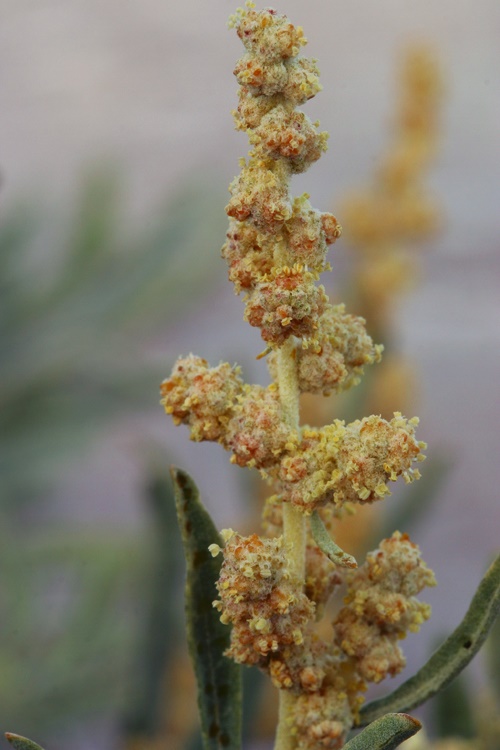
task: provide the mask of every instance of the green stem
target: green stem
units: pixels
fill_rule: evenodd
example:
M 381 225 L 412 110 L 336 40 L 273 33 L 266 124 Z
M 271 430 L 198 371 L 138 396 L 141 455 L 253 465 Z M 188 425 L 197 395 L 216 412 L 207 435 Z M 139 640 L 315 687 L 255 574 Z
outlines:
M 291 429 L 299 432 L 299 391 L 294 341 L 291 336 L 278 352 L 278 384 L 281 404 L 285 420 Z M 305 565 L 306 533 L 305 516 L 289 503 L 283 503 L 283 531 L 288 567 L 289 571 L 296 581 L 297 588 L 303 588 L 305 579 Z M 280 690 L 279 717 L 275 745 L 275 750 L 293 750 L 295 744 L 292 733 L 294 708 L 296 696 L 288 691 Z
M 299 391 L 294 339 L 290 337 L 278 352 L 278 384 L 281 404 L 285 421 L 292 430 L 299 432 Z M 296 577 L 298 586 L 303 587 L 305 578 L 305 559 L 306 533 L 305 516 L 290 503 L 283 503 L 283 531 L 287 557 L 288 567 L 291 574 Z
M 281 690 L 279 696 L 279 710 L 278 725 L 276 735 L 274 750 L 294 750 L 295 743 L 291 731 L 293 724 L 293 712 L 296 695 L 285 690 Z

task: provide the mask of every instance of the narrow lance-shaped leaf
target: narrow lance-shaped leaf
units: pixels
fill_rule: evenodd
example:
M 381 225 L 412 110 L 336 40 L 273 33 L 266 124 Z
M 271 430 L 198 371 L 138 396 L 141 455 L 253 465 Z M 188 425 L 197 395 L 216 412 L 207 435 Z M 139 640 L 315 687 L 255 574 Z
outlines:
M 332 562 L 341 567 L 356 568 L 357 564 L 355 558 L 341 549 L 331 538 L 318 512 L 314 511 L 310 519 L 311 531 L 315 542 L 322 551 Z
M 498 617 L 491 630 L 486 647 L 486 668 L 495 696 L 497 705 L 500 705 L 500 619 Z
M 209 554 L 208 547 L 212 544 L 224 545 L 208 513 L 200 501 L 198 489 L 188 474 L 178 468 L 172 468 L 178 519 L 182 535 L 187 566 L 186 595 L 186 613 L 188 641 L 198 686 L 198 702 L 205 750 L 239 750 L 241 746 L 241 669 L 232 661 L 223 655 L 229 645 L 230 633 L 228 626 L 221 624 L 219 614 L 211 605 L 217 594 L 215 583 L 219 576 L 221 563 Z
M 5 737 L 13 747 L 17 750 L 43 750 L 39 745 L 32 741 L 26 738 L 16 734 L 10 733 L 5 733 Z
M 360 712 L 360 725 L 364 726 L 388 711 L 406 711 L 421 705 L 454 679 L 472 659 L 483 643 L 500 609 L 500 556 L 498 556 L 482 580 L 461 623 L 429 660 L 417 673 L 388 696 L 372 702 L 363 707 Z
M 353 738 L 344 746 L 344 750 L 392 750 L 419 731 L 422 725 L 419 721 L 404 713 L 394 713 L 385 715 L 372 723 L 361 732 Z

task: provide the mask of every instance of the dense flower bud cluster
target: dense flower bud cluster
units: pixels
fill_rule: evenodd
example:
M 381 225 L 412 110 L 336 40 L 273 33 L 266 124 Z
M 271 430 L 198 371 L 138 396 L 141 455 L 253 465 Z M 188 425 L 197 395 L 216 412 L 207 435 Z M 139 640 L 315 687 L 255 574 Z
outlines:
M 347 734 L 353 723 L 353 712 L 342 680 L 336 679 L 332 685 L 327 686 L 319 692 L 301 695 L 296 702 L 294 717 L 298 735 L 297 750 L 317 750 L 317 748 L 328 748 L 328 750 L 338 750 L 343 747 Z
M 264 56 L 269 60 L 284 60 L 297 56 L 301 47 L 307 43 L 301 27 L 295 27 L 286 16 L 280 16 L 272 9 L 268 9 L 264 12 L 259 12 L 250 7 L 246 10 L 240 9 L 230 18 L 230 25 L 235 26 L 238 34 L 247 52 L 257 55 Z
M 306 193 L 294 200 L 293 207 L 293 214 L 286 224 L 286 236 L 290 254 L 297 261 L 318 272 L 322 272 L 326 268 L 325 261 L 328 245 L 334 243 L 341 233 L 341 228 L 333 214 L 319 212 L 311 206 Z
M 419 547 L 411 542 L 407 535 L 395 532 L 390 539 L 383 540 L 378 549 L 368 555 L 365 564 L 354 572 L 348 574 L 348 590 L 344 605 L 334 621 L 335 642 L 344 653 L 355 660 L 357 669 L 363 678 L 371 682 L 379 682 L 388 675 L 393 676 L 401 671 L 406 662 L 397 642 L 409 631 L 417 632 L 420 626 L 430 615 L 430 607 L 414 598 L 426 586 L 434 586 L 436 582 L 433 573 L 421 559 Z
M 280 478 L 283 493 L 287 500 L 309 512 L 318 506 L 331 502 L 339 506 L 347 502 L 360 503 L 372 502 L 389 494 L 387 481 L 394 481 L 403 474 L 407 483 L 420 476 L 418 470 L 412 468 L 412 463 L 423 459 L 422 450 L 426 444 L 415 441 L 414 428 L 419 421 L 415 418 L 408 420 L 396 413 L 390 423 L 375 415 L 346 425 L 339 420 L 320 429 L 307 429 L 303 431 L 301 443 L 296 453 L 285 457 L 281 463 Z
M 279 481 L 283 500 L 311 513 L 316 507 L 331 503 L 340 508 L 347 503 L 368 503 L 390 494 L 387 484 L 402 475 L 408 483 L 420 476 L 412 464 L 423 459 L 422 450 L 426 445 L 415 439 L 416 418 L 407 420 L 397 412 L 390 422 L 374 415 L 347 425 L 339 420 L 320 429 L 304 429 L 301 437 L 284 422 L 277 386 L 246 385 L 242 382 L 238 370 L 225 362 L 211 369 L 205 359 L 191 355 L 176 364 L 170 379 L 165 380 L 161 387 L 163 405 L 176 422 L 190 425 L 192 439 L 217 441 L 232 453 L 231 461 L 239 465 L 262 470 Z
M 344 305 L 332 306 L 328 305 L 325 311 L 318 321 L 318 328 L 315 334 L 315 344 L 307 348 L 296 346 L 296 353 L 299 388 L 301 392 L 328 395 L 333 392 L 337 393 L 348 389 L 358 383 L 365 365 L 380 361 L 382 349 L 381 345 L 374 345 L 365 328 L 363 319 L 346 313 Z M 277 376 L 276 356 L 273 351 L 267 359 L 272 376 Z
M 304 631 L 314 615 L 314 604 L 300 591 L 287 569 L 282 537 L 271 539 L 262 539 L 255 534 L 249 537 L 243 537 L 229 530 L 223 534 L 226 538 L 222 568 L 217 586 L 221 598 L 213 603 L 221 613 L 221 621 L 232 624 L 231 646 L 227 654 L 240 663 L 259 666 L 270 671 L 274 681 L 282 687 L 291 687 L 300 683 L 300 674 L 305 665 L 301 660 L 299 671 L 293 670 L 294 651 L 304 643 Z M 212 554 L 219 554 L 220 548 L 214 544 L 211 548 Z
M 222 363 L 217 367 L 209 369 L 207 361 L 193 354 L 177 361 L 171 376 L 161 384 L 160 392 L 166 412 L 172 416 L 176 424 L 184 423 L 190 425 L 192 439 L 198 441 L 206 440 L 219 441 L 225 434 L 229 419 L 232 417 L 237 398 L 243 391 L 244 384 L 239 375 L 239 368 L 231 366 L 227 363 Z
M 340 236 L 341 228 L 333 215 L 313 210 L 305 195 L 292 201 L 287 190 L 291 174 L 303 172 L 326 151 L 327 133 L 318 131 L 307 115 L 295 109 L 321 90 L 315 61 L 296 57 L 305 40 L 302 31 L 271 9 L 260 11 L 249 8 L 237 12 L 231 21 L 247 50 L 236 66 L 235 74 L 240 84 L 240 103 L 234 115 L 237 128 L 247 131 L 253 149 L 239 174 L 230 185 L 231 198 L 225 210 L 232 221 L 222 253 L 229 265 L 229 274 L 237 293 L 244 289 L 248 294 L 244 316 L 249 323 L 260 328 L 265 341 L 272 346 L 281 346 L 291 336 L 314 341 L 318 319 L 327 308 L 328 301 L 323 288 L 316 286 L 317 274 L 326 268 L 327 247 Z
M 234 412 L 234 417 L 228 424 L 228 430 L 223 442 L 227 448 L 233 452 L 232 461 L 240 466 L 248 466 L 260 469 L 270 468 L 276 464 L 287 450 L 293 450 L 297 444 L 298 438 L 296 434 L 292 433 L 283 420 L 277 390 L 272 387 L 266 388 L 257 385 L 247 386 Z
M 312 338 L 317 330 L 317 320 L 325 309 L 327 298 L 323 287 L 314 285 L 315 276 L 299 264 L 291 268 L 286 266 L 272 272 L 271 279 L 259 283 L 247 301 L 245 309 L 245 319 L 253 326 L 261 328 L 262 338 L 267 342 L 280 345 L 288 338 L 293 335 L 300 338 Z
M 255 164 L 249 163 L 231 183 L 230 188 L 233 196 L 226 208 L 226 213 L 231 217 L 239 221 L 250 219 L 251 224 L 264 233 L 274 235 L 280 231 L 286 219 L 291 216 L 292 211 L 286 183 L 281 180 L 279 175 L 262 164 Z
M 265 246 L 269 244 L 268 238 L 260 233 L 248 223 L 231 220 L 227 234 L 227 239 L 222 249 L 222 255 L 225 259 L 229 267 L 229 278 L 234 284 L 236 293 L 250 290 L 258 283 L 259 279 L 271 273 L 273 266 L 272 252 Z
M 298 435 L 287 426 L 283 419 L 277 389 L 273 384 L 267 388 L 257 385 L 245 385 L 239 375 L 239 368 L 231 367 L 227 362 L 210 369 L 205 359 L 191 355 L 178 360 L 170 378 L 163 381 L 161 387 L 162 403 L 167 413 L 171 414 L 176 424 L 184 423 L 190 426 L 190 437 L 196 441 L 209 440 L 218 442 L 232 452 L 231 461 L 239 465 L 263 470 L 277 466 L 284 454 L 297 449 Z
M 250 134 L 250 143 L 257 145 L 253 156 L 271 157 L 275 159 L 287 158 L 291 173 L 299 173 L 306 170 L 310 164 L 319 159 L 322 153 L 326 150 L 327 133 L 317 133 L 312 122 L 304 113 L 290 110 L 283 105 L 277 105 L 268 112 L 261 120 L 258 127 Z

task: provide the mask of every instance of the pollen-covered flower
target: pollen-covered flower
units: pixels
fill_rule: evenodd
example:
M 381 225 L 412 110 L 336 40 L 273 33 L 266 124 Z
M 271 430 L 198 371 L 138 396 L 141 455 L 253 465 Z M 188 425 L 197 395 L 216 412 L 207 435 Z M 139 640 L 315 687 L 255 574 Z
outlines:
M 309 118 L 303 112 L 292 110 L 279 103 L 269 111 L 260 121 L 259 125 L 250 135 L 250 142 L 256 146 L 254 156 L 261 154 L 265 157 L 280 158 L 287 158 L 291 173 L 300 173 L 306 170 L 313 162 L 318 160 L 326 148 L 328 136 L 326 132 L 318 133 Z
M 323 213 L 313 208 L 309 202 L 307 194 L 294 199 L 293 208 L 293 213 L 290 219 L 286 222 L 285 229 L 291 256 L 298 262 L 303 264 L 311 270 L 322 272 L 326 267 L 325 262 L 328 246 L 336 241 L 341 235 L 341 228 L 335 217 L 329 213 Z
M 319 319 L 314 345 L 307 348 L 296 346 L 296 354 L 299 388 L 301 392 L 330 394 L 343 391 L 358 383 L 365 365 L 380 361 L 383 347 L 375 345 L 366 332 L 364 319 L 346 313 L 344 305 L 333 306 L 328 304 L 323 314 Z M 267 359 L 272 374 L 276 376 L 276 355 L 272 352 Z
M 274 234 L 280 231 L 284 223 L 292 214 L 292 210 L 287 185 L 273 170 L 264 165 L 249 163 L 233 181 L 230 186 L 232 197 L 226 207 L 226 213 L 231 217 L 239 221 L 249 220 L 256 228 L 265 233 Z
M 235 284 L 235 292 L 247 291 L 253 288 L 263 276 L 270 274 L 273 266 L 273 256 L 272 251 L 269 247 L 269 239 L 247 222 L 242 222 L 231 220 L 227 234 L 227 238 L 222 250 L 222 255 L 225 259 L 229 267 L 229 279 Z
M 167 413 L 171 414 L 176 424 L 188 424 L 191 429 L 191 439 L 198 441 L 206 440 L 217 441 L 222 439 L 227 429 L 228 422 L 232 415 L 237 397 L 243 392 L 243 382 L 239 375 L 239 368 L 223 363 L 211 369 L 207 361 L 192 354 L 178 360 L 170 377 L 161 384 L 162 403 Z
M 410 541 L 408 535 L 395 532 L 390 538 L 382 541 L 378 549 L 368 554 L 366 561 L 360 568 L 347 574 L 348 588 L 344 606 L 334 620 L 335 642 L 343 652 L 356 661 L 356 667 L 363 678 L 372 682 L 378 682 L 388 675 L 394 676 L 405 666 L 405 659 L 397 643 L 408 631 L 417 632 L 421 624 L 430 617 L 430 606 L 417 600 L 416 596 L 426 586 L 435 586 L 435 575 L 422 560 L 418 546 Z
M 262 11 L 258 11 L 250 7 L 246 9 L 241 9 L 230 19 L 230 23 L 236 27 L 237 33 L 247 51 L 261 56 L 267 60 L 285 59 L 296 56 L 306 41 L 301 27 L 295 27 L 286 16 L 277 14 L 275 10 L 268 8 Z
M 335 684 L 324 687 L 321 691 L 310 694 L 304 694 L 298 697 L 294 709 L 294 723 L 297 735 L 297 750 L 317 750 L 317 748 L 328 748 L 328 750 L 339 750 L 344 746 L 347 734 L 353 725 L 353 714 L 347 695 L 342 684 L 338 685 L 338 679 Z
M 387 482 L 394 481 L 402 474 L 408 483 L 420 476 L 418 470 L 412 468 L 413 462 L 423 459 L 421 451 L 425 444 L 417 442 L 414 435 L 417 418 L 407 420 L 397 412 L 390 422 L 374 415 L 347 425 L 337 419 L 333 424 L 317 430 L 308 429 L 303 431 L 301 443 L 296 453 L 285 457 L 280 466 L 280 481 L 285 499 L 300 507 L 309 513 L 316 507 L 328 502 L 341 506 L 347 502 L 360 503 L 372 502 L 390 493 Z
M 256 385 L 251 386 L 247 385 L 236 406 L 227 430 L 226 447 L 233 452 L 232 461 L 240 466 L 246 466 L 264 469 L 272 467 L 279 463 L 281 457 L 287 449 L 293 449 L 298 441 L 298 437 L 284 422 L 277 389 L 272 387 L 266 388 Z
M 264 669 L 274 670 L 275 680 L 281 672 L 284 687 L 292 687 L 293 681 L 285 663 L 287 657 L 293 657 L 294 648 L 303 644 L 305 628 L 314 615 L 314 606 L 299 589 L 296 582 L 288 571 L 283 538 L 264 539 L 257 536 L 243 537 L 229 530 L 223 552 L 224 558 L 217 587 L 220 599 L 213 603 L 221 613 L 221 621 L 232 624 L 231 645 L 227 654 L 240 663 L 257 665 Z M 211 550 L 214 555 L 220 551 L 216 545 Z
M 291 268 L 285 267 L 275 270 L 269 280 L 260 282 L 249 296 L 245 310 L 245 316 L 250 325 L 260 327 L 262 337 L 266 342 L 279 346 L 292 335 L 301 338 L 314 337 L 317 327 L 317 321 L 324 309 L 328 299 L 322 286 L 315 286 L 315 276 L 298 265 Z

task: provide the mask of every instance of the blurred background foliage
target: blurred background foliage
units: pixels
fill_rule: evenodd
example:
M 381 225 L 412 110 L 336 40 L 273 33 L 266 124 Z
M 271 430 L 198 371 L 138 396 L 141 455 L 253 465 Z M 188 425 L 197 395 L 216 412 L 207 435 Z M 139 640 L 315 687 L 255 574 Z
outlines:
M 0 699 L 2 723 L 33 735 L 57 730 L 93 716 L 122 712 L 125 732 L 157 729 L 160 693 L 166 649 L 182 642 L 181 574 L 174 506 L 164 477 L 169 457 L 155 460 L 160 451 L 149 444 L 141 451 L 144 491 L 137 501 L 149 522 L 135 532 L 43 522 L 43 509 L 76 462 L 85 462 L 86 454 L 117 419 L 158 408 L 158 385 L 170 365 L 148 356 L 148 344 L 197 298 L 201 301 L 211 292 L 213 252 L 225 230 L 222 197 L 200 184 L 187 186 L 142 229 L 127 232 L 118 171 L 95 169 L 83 179 L 73 217 L 44 217 L 26 205 L 4 214 L 0 224 L 0 622 Z M 50 251 L 40 257 L 38 240 L 51 224 L 68 225 Z M 197 221 L 187 220 L 195 205 Z M 190 295 L 184 295 L 188 278 Z
M 153 366 L 145 351 L 148 340 L 184 312 L 187 303 L 210 293 L 214 246 L 219 244 L 224 231 L 224 217 L 213 191 L 200 185 L 187 187 L 159 212 L 158 219 L 142 229 L 127 232 L 118 173 L 110 171 L 93 171 L 83 182 L 76 213 L 60 246 L 42 254 L 34 252 L 39 233 L 46 230 L 45 222 L 28 208 L 20 208 L 1 218 L 0 237 L 0 445 L 1 507 L 39 498 L 98 433 L 114 416 L 157 405 L 158 383 L 166 369 Z M 197 222 L 189 217 L 195 205 Z M 188 280 L 190 295 L 184 294 Z

